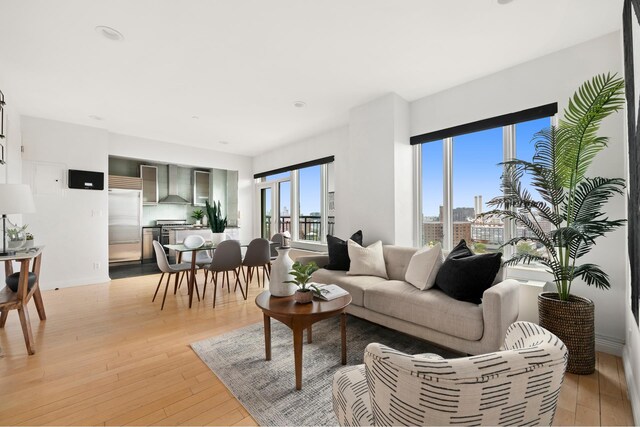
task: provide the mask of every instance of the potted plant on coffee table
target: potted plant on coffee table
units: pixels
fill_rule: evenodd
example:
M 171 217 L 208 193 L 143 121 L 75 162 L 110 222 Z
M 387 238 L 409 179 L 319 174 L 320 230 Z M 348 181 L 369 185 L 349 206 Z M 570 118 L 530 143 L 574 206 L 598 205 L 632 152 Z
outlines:
M 503 195 L 492 199 L 488 204 L 494 208 L 482 216 L 497 216 L 511 220 L 528 230 L 531 236 L 516 236 L 503 244 L 515 246 L 524 241 L 534 242 L 538 251 L 521 251 L 504 263 L 508 265 L 538 263 L 552 274 L 556 292 L 541 293 L 538 297 L 540 325 L 557 335 L 568 347 L 569 355 L 567 371 L 578 374 L 591 374 L 595 367 L 594 305 L 591 300 L 572 294 L 572 285 L 577 278 L 600 289 L 610 289 L 609 276 L 597 264 L 580 262 L 581 258 L 590 253 L 598 238 L 624 225 L 625 219 L 610 219 L 602 208 L 612 196 L 624 194 L 625 182 L 623 178 L 587 177 L 587 172 L 598 153 L 607 146 L 609 138 L 597 135 L 602 120 L 623 107 L 623 79 L 609 74 L 603 74 L 583 83 L 570 100 L 558 124 L 534 134 L 535 154 L 532 161 L 514 160 L 505 162 L 501 187 Z M 535 198 L 520 182 L 525 173 L 531 180 L 531 187 L 537 191 L 539 198 Z M 542 226 L 551 223 L 551 231 Z
M 205 206 L 206 212 L 208 219 L 209 226 L 213 234 L 212 239 L 213 243 L 217 244 L 224 240 L 224 231 L 227 225 L 227 217 L 222 217 L 221 205 L 219 200 L 210 205 L 208 201 L 205 201 Z
M 293 280 L 287 281 L 284 283 L 291 283 L 297 286 L 298 288 L 294 294 L 294 300 L 298 303 L 309 303 L 312 301 L 314 294 L 319 294 L 321 293 L 320 289 L 310 282 L 311 276 L 318 268 L 316 263 L 312 262 L 304 264 L 297 261 L 293 263 L 290 273 L 293 277 Z

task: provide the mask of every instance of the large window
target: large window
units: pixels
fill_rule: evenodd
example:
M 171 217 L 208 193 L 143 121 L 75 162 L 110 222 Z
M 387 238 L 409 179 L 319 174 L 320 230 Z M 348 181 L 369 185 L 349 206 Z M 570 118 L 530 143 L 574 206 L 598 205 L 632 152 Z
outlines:
M 425 244 L 433 245 L 437 243 L 443 243 L 443 153 L 443 141 L 439 140 L 422 146 L 422 156 L 421 160 L 422 176 L 422 214 L 421 241 Z
M 295 165 L 289 170 L 256 175 L 256 185 L 261 202 L 261 209 L 259 213 L 260 225 L 263 237 L 270 238 L 275 232 L 284 233 L 289 233 L 293 242 L 326 242 L 326 233 L 332 233 L 335 222 L 335 195 L 333 157 L 305 164 Z
M 503 251 L 509 256 L 512 250 L 535 252 L 541 249 L 531 242 L 523 241 L 514 249 L 509 247 L 499 248 L 503 243 L 516 235 L 527 236 L 528 231 L 523 227 L 504 222 L 500 219 L 480 216 L 491 208 L 486 204 L 493 198 L 501 194 L 500 186 L 503 166 L 498 163 L 515 158 L 532 161 L 534 153 L 533 134 L 551 125 L 551 116 L 493 127 L 432 140 L 418 145 L 417 152 L 419 156 L 419 194 L 421 210 L 417 240 L 420 246 L 441 243 L 445 249 L 450 249 L 463 239 L 467 241 L 476 253 Z M 531 189 L 531 178 L 525 175 L 521 180 L 523 187 L 535 195 L 535 191 Z
M 502 172 L 502 167 L 498 165 L 503 159 L 503 133 L 500 127 L 453 138 L 452 174 L 453 184 L 452 214 L 453 232 L 453 246 L 463 239 L 469 243 L 475 253 L 494 252 L 499 250 L 500 246 L 505 241 L 504 230 L 504 224 L 498 219 L 480 217 L 479 215 L 487 210 L 486 202 L 500 194 L 500 180 Z

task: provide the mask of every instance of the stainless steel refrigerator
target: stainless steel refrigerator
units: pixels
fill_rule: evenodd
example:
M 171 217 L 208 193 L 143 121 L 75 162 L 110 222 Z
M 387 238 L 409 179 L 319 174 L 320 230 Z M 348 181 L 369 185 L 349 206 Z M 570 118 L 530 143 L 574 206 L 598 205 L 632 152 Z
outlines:
M 109 263 L 136 261 L 140 261 L 142 256 L 142 236 L 141 231 L 142 209 L 142 195 L 140 190 L 110 189 L 109 192 Z

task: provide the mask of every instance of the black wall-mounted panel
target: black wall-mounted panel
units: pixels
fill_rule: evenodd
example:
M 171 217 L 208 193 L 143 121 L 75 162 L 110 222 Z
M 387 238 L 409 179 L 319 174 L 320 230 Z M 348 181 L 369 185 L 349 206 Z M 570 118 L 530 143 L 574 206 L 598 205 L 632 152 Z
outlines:
M 68 188 L 79 189 L 102 190 L 104 189 L 104 172 L 86 171 L 69 169 L 68 176 Z

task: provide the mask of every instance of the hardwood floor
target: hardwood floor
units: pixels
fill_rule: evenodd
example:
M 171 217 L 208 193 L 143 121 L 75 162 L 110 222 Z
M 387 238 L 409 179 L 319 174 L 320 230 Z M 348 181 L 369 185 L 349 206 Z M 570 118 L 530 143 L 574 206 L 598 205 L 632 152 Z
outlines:
M 160 300 L 150 303 L 159 275 L 116 280 L 103 284 L 43 292 L 48 319 L 41 323 L 32 315 L 36 354 L 27 356 L 17 315 L 10 315 L 5 329 L 0 331 L 0 342 L 4 355 L 0 360 L 0 425 L 255 425 L 255 421 L 189 347 L 190 343 L 263 320 L 253 300 L 261 290 L 256 283 L 250 284 L 248 301 L 244 301 L 239 293 L 218 292 L 216 308 L 212 308 L 212 287 L 208 286 L 205 300 L 188 309 L 185 285 L 175 297 L 170 291 L 164 310 L 160 312 Z M 598 354 L 598 372 L 591 376 L 566 376 L 555 421 L 556 425 L 610 425 L 633 424 L 621 360 L 613 355 Z

